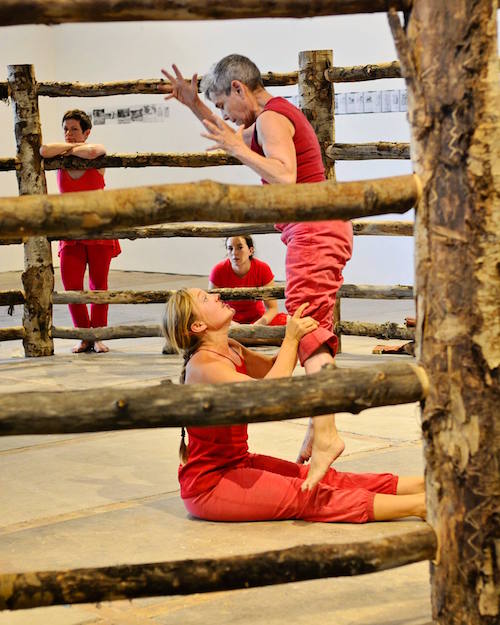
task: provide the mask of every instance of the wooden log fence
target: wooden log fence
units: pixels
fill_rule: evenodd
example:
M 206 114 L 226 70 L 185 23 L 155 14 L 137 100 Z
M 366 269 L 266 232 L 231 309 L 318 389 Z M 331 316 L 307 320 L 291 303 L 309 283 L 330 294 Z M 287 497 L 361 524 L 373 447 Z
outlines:
M 182 221 L 279 222 L 312 221 L 331 219 L 350 219 L 385 214 L 389 212 L 404 213 L 411 209 L 419 199 L 420 183 L 414 174 L 362 181 L 335 183 L 329 181 L 302 185 L 265 185 L 261 186 L 231 185 L 210 181 L 191 183 L 161 185 L 105 191 L 91 191 L 55 195 L 0 198 L 0 228 L 4 239 L 38 235 L 70 236 L 115 229 L 125 226 L 135 226 Z
M 181 3 L 168 0 L 155 0 L 154 2 L 138 3 L 134 0 L 121 0 L 119 6 L 112 0 L 87 0 L 69 4 L 64 0 L 3 0 L 0 6 L 0 26 L 6 26 L 26 24 L 54 24 L 84 22 L 109 22 L 116 21 L 238 19 L 268 17 L 294 17 L 299 18 L 334 15 L 363 13 L 386 12 L 389 4 L 400 10 L 406 9 L 409 4 L 408 0 L 393 0 L 389 3 L 385 0 L 315 0 L 314 4 L 306 0 L 273 0 L 264 4 L 259 0 L 246 0 L 231 4 L 221 0 L 213 0 L 209 3 L 198 0 L 185 0 Z
M 72 603 L 89 603 L 163 595 L 179 595 L 256 587 L 325 578 L 367 574 L 434 558 L 438 547 L 433 529 L 424 524 L 421 528 L 406 533 L 356 543 L 305 545 L 279 550 L 213 559 L 208 558 L 178 561 L 54 571 L 0 574 L 0 609 L 14 610 Z
M 92 402 L 85 401 L 89 391 L 81 390 L 46 392 L 3 393 L 0 408 L 0 435 L 46 434 L 108 431 L 126 429 L 248 423 L 282 420 L 340 412 L 358 413 L 367 408 L 420 401 L 425 398 L 428 384 L 424 370 L 413 364 L 387 363 L 380 365 L 350 369 L 327 366 L 314 375 L 217 385 L 201 384 L 185 386 L 168 381 L 152 386 L 135 388 L 103 387 Z

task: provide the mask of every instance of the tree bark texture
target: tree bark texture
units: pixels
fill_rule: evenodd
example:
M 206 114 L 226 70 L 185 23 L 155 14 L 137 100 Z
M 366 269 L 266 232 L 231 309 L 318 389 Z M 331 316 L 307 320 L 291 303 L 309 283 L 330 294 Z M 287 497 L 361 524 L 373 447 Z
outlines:
M 395 212 L 403 213 L 412 208 L 419 196 L 419 183 L 414 174 L 389 178 L 340 183 L 326 182 L 292 185 L 231 185 L 210 181 L 122 189 L 106 191 L 91 191 L 43 196 L 27 196 L 16 198 L 0 198 L 0 229 L 4 238 L 44 234 L 55 237 L 70 237 L 126 227 L 178 221 L 275 222 L 312 221 L 330 219 L 348 219 Z
M 118 6 L 114 0 L 86 0 L 75 3 L 69 3 L 65 0 L 2 0 L 0 7 L 0 26 L 7 26 L 23 24 L 56 24 L 72 22 L 102 22 L 111 21 L 176 20 L 233 19 L 275 17 L 295 17 L 299 18 L 331 15 L 382 12 L 386 11 L 389 4 L 402 10 L 409 4 L 408 0 L 394 0 L 389 3 L 387 0 L 316 0 L 312 3 L 308 0 L 268 0 L 265 4 L 258 0 L 241 0 L 236 3 L 228 3 L 222 0 L 186 0 L 182 2 L 173 2 L 169 0 L 143 0 L 139 3 L 135 0 L 121 0 Z
M 93 291 L 76 291 L 54 292 L 52 298 L 53 304 L 85 303 L 114 304 L 130 304 L 163 303 L 176 291 L 172 290 L 138 291 L 105 291 L 95 290 Z M 344 283 L 339 291 L 340 296 L 348 298 L 365 299 L 413 299 L 413 288 L 409 286 L 400 286 L 349 285 Z M 209 292 L 220 294 L 222 300 L 230 300 L 249 299 L 253 300 L 270 299 L 284 299 L 285 284 L 278 283 L 270 287 L 220 288 L 213 289 Z M 8 292 L 7 298 L 14 303 L 19 303 L 19 292 Z M 2 301 L 0 291 L 0 306 Z
M 337 143 L 330 145 L 326 148 L 326 155 L 329 159 L 336 160 L 363 160 L 386 159 L 409 159 L 410 155 L 409 144 L 405 143 L 385 142 L 374 142 L 370 143 L 351 144 Z
M 25 334 L 25 329 L 21 326 L 18 327 L 0 328 L 0 341 L 6 341 L 10 340 L 23 339 Z
M 17 159 L 21 166 L 16 172 L 20 195 L 25 199 L 46 194 L 47 188 L 39 151 L 41 143 L 41 129 L 36 90 L 36 84 L 33 67 L 29 65 L 9 65 L 8 70 L 8 80 L 13 109 L 17 154 Z M 52 308 L 51 299 L 54 282 L 51 247 L 46 238 L 39 236 L 26 240 L 24 247 L 24 270 L 22 277 L 26 301 L 24 308 L 23 324 L 25 331 L 23 343 L 26 356 L 34 357 L 53 355 L 53 343 L 50 333 L 52 325 Z M 44 197 L 37 197 L 42 201 Z
M 393 322 L 388 322 L 380 324 L 358 321 L 341 321 L 335 326 L 335 332 L 347 335 L 366 336 L 383 339 L 396 339 L 413 340 L 415 337 L 415 332 L 413 328 L 408 328 L 405 326 L 397 324 Z
M 256 587 L 316 579 L 366 574 L 433 558 L 436 551 L 436 540 L 433 530 L 423 522 L 422 527 L 404 534 L 355 543 L 303 545 L 280 550 L 214 559 L 201 559 L 68 570 L 4 574 L 0 575 L 0 609 L 14 610 L 61 604 L 86 603 L 154 596 L 179 595 Z
M 25 300 L 25 296 L 23 291 L 17 290 L 8 290 L 4 291 L 0 291 L 0 306 L 13 306 L 19 304 L 24 304 Z
M 335 180 L 335 169 L 333 160 L 327 157 L 326 151 L 335 142 L 334 111 L 334 94 L 333 85 L 324 79 L 325 70 L 333 65 L 333 52 L 329 50 L 321 50 L 319 51 L 303 51 L 299 53 L 299 68 L 298 79 L 299 107 L 302 111 L 312 126 L 318 139 L 327 180 Z
M 81 238 L 90 239 L 94 238 L 105 239 L 127 239 L 131 240 L 149 238 L 192 237 L 223 238 L 233 236 L 239 236 L 243 234 L 264 234 L 277 232 L 273 224 L 228 224 L 224 223 L 199 225 L 190 223 L 166 224 L 157 226 L 133 228 L 111 232 L 86 235 L 71 237 L 75 239 Z M 413 222 L 405 221 L 374 221 L 352 220 L 354 235 L 373 236 L 413 236 Z M 22 239 L 0 239 L 0 245 L 16 244 L 21 243 Z M 59 239 L 55 237 L 48 237 L 49 241 Z
M 2 393 L 0 405 L 0 435 L 64 433 L 159 427 L 172 427 L 198 425 L 216 425 L 273 421 L 338 412 L 356 413 L 371 407 L 419 401 L 425 397 L 427 380 L 423 369 L 411 364 L 389 364 L 351 369 L 325 367 L 318 373 L 308 376 L 213 385 L 178 385 L 166 380 L 158 385 L 138 388 L 102 387 L 92 402 L 88 402 L 88 390 L 20 393 Z
M 491 625 L 499 623 L 500 569 L 500 421 L 499 417 L 500 395 L 500 100 L 497 57 L 497 0 L 450 2 L 415 0 L 404 31 L 395 12 L 389 16 L 408 90 L 408 108 L 412 129 L 412 158 L 423 185 L 423 193 L 416 216 L 417 356 L 430 377 L 430 392 L 423 406 L 422 420 L 427 466 L 428 519 L 438 535 L 439 555 L 431 570 L 433 614 L 439 625 Z

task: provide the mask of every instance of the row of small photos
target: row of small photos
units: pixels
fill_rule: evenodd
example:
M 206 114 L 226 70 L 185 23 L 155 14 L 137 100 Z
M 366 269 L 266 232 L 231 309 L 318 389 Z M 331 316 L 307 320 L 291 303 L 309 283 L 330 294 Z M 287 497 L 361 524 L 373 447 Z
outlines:
M 92 119 L 94 125 L 141 123 L 160 123 L 166 120 L 169 116 L 169 106 L 164 104 L 141 104 L 133 106 L 116 108 L 97 108 L 87 112 Z
M 399 112 L 407 112 L 407 92 L 404 90 L 391 90 L 375 91 L 353 92 L 339 93 L 335 94 L 335 114 L 340 115 L 349 114 L 372 113 Z

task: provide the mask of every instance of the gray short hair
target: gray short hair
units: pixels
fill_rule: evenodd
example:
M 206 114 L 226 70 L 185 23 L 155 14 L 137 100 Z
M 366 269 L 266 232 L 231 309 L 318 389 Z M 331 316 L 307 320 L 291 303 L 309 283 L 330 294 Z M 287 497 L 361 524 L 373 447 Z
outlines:
M 223 58 L 211 68 L 203 77 L 200 85 L 200 89 L 209 100 L 214 95 L 222 94 L 229 95 L 232 81 L 237 80 L 243 83 L 252 91 L 264 87 L 261 74 L 258 68 L 251 60 L 244 56 L 236 54 L 232 54 Z

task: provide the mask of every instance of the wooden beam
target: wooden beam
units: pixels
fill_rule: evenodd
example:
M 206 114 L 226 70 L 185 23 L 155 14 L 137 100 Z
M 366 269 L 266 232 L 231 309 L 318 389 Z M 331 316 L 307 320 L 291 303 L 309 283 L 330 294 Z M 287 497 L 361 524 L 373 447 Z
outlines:
M 326 367 L 316 374 L 278 379 L 214 385 L 183 385 L 162 383 L 144 388 L 105 387 L 88 403 L 88 390 L 20 393 L 2 393 L 0 405 L 0 435 L 69 433 L 157 427 L 172 427 L 196 425 L 216 425 L 272 421 L 340 412 L 356 413 L 371 407 L 421 401 L 426 395 L 426 378 L 424 370 L 412 364 L 388 363 L 374 366 L 351 369 Z
M 25 296 L 23 291 L 17 290 L 7 290 L 3 291 L 0 291 L 0 306 L 11 306 L 19 304 L 24 304 L 25 300 Z
M 31 65 L 8 65 L 8 80 L 14 118 L 14 123 L 17 152 L 17 161 L 21 164 L 16 173 L 20 197 L 15 201 L 32 200 L 43 203 L 47 189 L 45 176 L 39 151 L 41 143 L 41 128 L 34 70 Z M 24 271 L 22 275 L 25 297 L 23 320 L 24 333 L 23 342 L 26 357 L 38 357 L 52 355 L 54 350 L 50 329 L 52 325 L 52 307 L 51 298 L 54 284 L 51 245 L 43 235 L 26 239 L 24 246 Z
M 393 322 L 388 322 L 380 324 L 358 321 L 340 321 L 335 327 L 335 331 L 345 335 L 366 336 L 383 339 L 391 339 L 414 340 L 415 336 L 414 328 L 408 328 L 405 326 L 397 324 Z
M 390 78 L 401 78 L 401 70 L 399 60 L 387 63 L 360 65 L 356 66 L 338 67 L 331 67 L 325 70 L 325 79 L 331 83 L 356 82 Z
M 329 159 L 336 160 L 363 160 L 386 159 L 410 159 L 410 147 L 408 143 L 385 142 L 374 142 L 372 143 L 346 144 L 334 144 L 327 147 L 326 154 Z
M 138 291 L 114 290 L 103 291 L 96 290 L 92 291 L 76 291 L 54 292 L 52 300 L 54 304 L 85 303 L 114 304 L 133 304 L 164 303 L 176 290 L 170 290 Z M 409 286 L 398 285 L 394 286 L 354 285 L 343 284 L 339 292 L 342 297 L 362 299 L 413 299 L 413 288 Z M 270 287 L 222 288 L 213 289 L 209 292 L 220 294 L 223 300 L 255 299 L 284 299 L 285 284 L 278 283 Z M 20 297 L 17 295 L 7 295 L 6 297 Z M 2 301 L 0 291 L 0 306 Z
M 25 335 L 25 331 L 23 327 L 19 326 L 20 327 L 0 328 L 0 341 L 6 341 L 20 339 L 24 339 Z
M 270 0 L 263 4 L 260 0 L 241 0 L 236 3 L 228 3 L 222 0 L 212 0 L 208 2 L 201 0 L 186 0 L 174 3 L 170 0 L 144 0 L 139 3 L 135 0 L 121 0 L 118 6 L 114 0 L 81 0 L 77 3 L 69 3 L 65 0 L 2 0 L 0 7 L 0 26 L 7 26 L 23 24 L 54 24 L 84 22 L 97 22 L 155 20 L 190 20 L 294 17 L 299 18 L 346 14 L 385 12 L 389 6 L 387 0 L 317 0 L 313 3 L 308 0 Z M 410 3 L 404 0 L 392 0 L 390 4 L 402 10 Z
M 230 185 L 211 181 L 132 188 L 104 191 L 92 191 L 36 197 L 0 198 L 0 227 L 3 239 L 42 234 L 67 237 L 118 229 L 125 226 L 136 226 L 178 221 L 275 222 L 312 221 L 330 219 L 347 219 L 395 212 L 403 213 L 412 208 L 419 196 L 419 183 L 414 174 L 394 177 L 354 182 L 333 183 L 329 181 L 304 185 Z
M 418 529 L 401 534 L 360 542 L 304 545 L 278 550 L 213 559 L 209 558 L 67 570 L 0 574 L 0 609 L 15 610 L 62 604 L 89 603 L 154 596 L 178 595 L 257 587 L 308 580 L 367 574 L 434 558 L 437 546 L 435 534 L 427 524 L 423 523 Z

